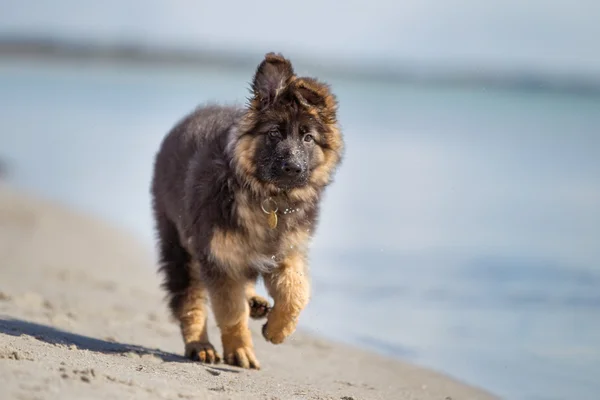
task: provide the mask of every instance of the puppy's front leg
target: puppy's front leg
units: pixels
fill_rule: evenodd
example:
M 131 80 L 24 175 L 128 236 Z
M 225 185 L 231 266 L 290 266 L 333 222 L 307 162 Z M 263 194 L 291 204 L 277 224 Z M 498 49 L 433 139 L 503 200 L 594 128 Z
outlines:
M 283 343 L 284 339 L 295 331 L 301 311 L 305 308 L 308 303 L 310 294 L 310 287 L 305 260 L 303 255 L 299 253 L 294 253 L 286 258 L 277 269 L 272 273 L 264 275 L 265 284 L 270 295 L 274 300 L 274 305 L 268 316 L 267 322 L 263 327 L 262 333 L 266 340 L 275 344 Z
M 212 308 L 214 313 L 217 324 L 220 329 L 224 355 L 224 359 L 227 364 L 234 365 L 244 368 L 260 369 L 259 361 L 255 358 L 251 333 L 248 327 L 249 305 L 246 296 L 246 283 L 237 281 L 223 276 L 219 281 L 209 287 Z

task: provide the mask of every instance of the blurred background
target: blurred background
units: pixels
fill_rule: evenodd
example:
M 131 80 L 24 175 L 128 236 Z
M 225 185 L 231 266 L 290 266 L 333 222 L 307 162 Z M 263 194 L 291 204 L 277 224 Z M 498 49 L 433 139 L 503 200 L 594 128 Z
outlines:
M 314 298 L 300 322 L 303 329 L 441 371 L 510 399 L 593 399 L 600 390 L 600 53 L 600 2 L 594 0 L 490 1 L 377 0 L 344 2 L 306 0 L 299 4 L 280 2 L 219 2 L 168 0 L 83 2 L 71 0 L 17 2 L 0 0 L 0 174 L 7 183 L 99 216 L 140 237 L 153 250 L 154 231 L 150 211 L 149 184 L 154 154 L 168 129 L 195 106 L 208 101 L 244 103 L 254 69 L 267 51 L 281 52 L 293 61 L 298 73 L 316 76 L 329 82 L 340 100 L 340 119 L 347 142 L 346 159 L 327 195 L 312 255 Z

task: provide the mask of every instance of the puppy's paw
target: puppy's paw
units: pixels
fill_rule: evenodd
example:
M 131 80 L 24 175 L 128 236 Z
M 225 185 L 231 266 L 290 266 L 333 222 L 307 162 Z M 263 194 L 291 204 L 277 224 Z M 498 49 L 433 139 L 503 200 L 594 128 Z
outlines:
M 258 361 L 255 356 L 253 349 L 250 347 L 241 347 L 225 351 L 225 362 L 230 365 L 239 367 L 247 369 L 260 369 L 260 365 Z
M 271 323 L 268 321 L 262 326 L 262 333 L 264 338 L 269 342 L 275 344 L 281 344 L 289 336 L 295 331 L 295 324 L 287 324 L 282 327 L 275 328 L 276 324 Z
M 267 316 L 269 312 L 271 307 L 269 301 L 262 297 L 257 295 L 255 295 L 248 300 L 250 308 L 250 317 L 254 319 L 261 319 Z
M 185 356 L 190 359 L 194 361 L 199 361 L 203 363 L 215 364 L 220 362 L 220 358 L 217 352 L 211 344 L 207 342 L 191 342 L 185 345 Z

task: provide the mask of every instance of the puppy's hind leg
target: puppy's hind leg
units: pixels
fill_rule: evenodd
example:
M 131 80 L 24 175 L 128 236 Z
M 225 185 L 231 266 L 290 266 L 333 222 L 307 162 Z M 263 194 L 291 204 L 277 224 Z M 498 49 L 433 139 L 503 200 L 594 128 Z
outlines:
M 250 317 L 254 319 L 261 319 L 267 316 L 267 315 L 270 310 L 271 306 L 268 300 L 261 296 L 256 293 L 255 286 L 255 281 L 249 281 L 246 285 L 246 296 L 250 309 Z
M 192 360 L 209 363 L 216 363 L 220 362 L 220 357 L 209 340 L 207 329 L 207 311 L 208 292 L 200 280 L 195 275 L 197 270 L 201 267 L 196 263 L 190 263 L 190 283 L 181 307 L 179 320 L 182 334 L 185 345 L 185 355 Z
M 193 360 L 210 363 L 216 363 L 220 361 L 220 357 L 209 341 L 206 324 L 207 318 L 207 290 L 200 279 L 198 273 L 200 266 L 192 260 L 191 256 L 182 245 L 175 225 L 163 215 L 157 213 L 157 224 L 159 236 L 160 270 L 165 276 L 165 280 L 162 286 L 167 291 L 169 302 L 169 307 L 173 315 L 179 322 L 182 336 L 185 346 L 185 356 Z

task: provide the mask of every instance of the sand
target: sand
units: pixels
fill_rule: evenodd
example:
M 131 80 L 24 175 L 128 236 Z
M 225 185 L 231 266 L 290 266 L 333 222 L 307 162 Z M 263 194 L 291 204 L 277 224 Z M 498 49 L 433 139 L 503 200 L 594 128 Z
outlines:
M 262 367 L 261 371 L 250 371 L 224 365 L 208 366 L 188 361 L 182 357 L 182 345 L 177 325 L 170 319 L 159 288 L 160 278 L 155 271 L 153 250 L 107 224 L 58 205 L 15 191 L 0 183 L 0 399 L 237 399 L 405 399 L 442 400 L 493 399 L 492 395 L 435 372 L 311 336 L 298 331 L 282 345 L 268 344 L 259 334 L 261 322 L 252 322 L 256 350 Z M 215 345 L 221 350 L 217 329 L 211 324 L 210 334 Z

